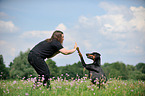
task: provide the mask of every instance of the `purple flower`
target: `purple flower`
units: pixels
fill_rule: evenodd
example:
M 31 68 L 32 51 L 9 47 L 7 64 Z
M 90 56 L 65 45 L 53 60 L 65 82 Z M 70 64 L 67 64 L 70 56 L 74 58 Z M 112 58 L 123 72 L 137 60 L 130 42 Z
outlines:
M 15 82 L 17 81 L 13 81 L 13 84 L 17 83 Z
M 82 80 L 81 83 L 83 82 Z
M 132 90 L 131 90 L 132 92 L 134 91 Z
M 26 93 L 24 94 L 27 96 L 30 94 Z

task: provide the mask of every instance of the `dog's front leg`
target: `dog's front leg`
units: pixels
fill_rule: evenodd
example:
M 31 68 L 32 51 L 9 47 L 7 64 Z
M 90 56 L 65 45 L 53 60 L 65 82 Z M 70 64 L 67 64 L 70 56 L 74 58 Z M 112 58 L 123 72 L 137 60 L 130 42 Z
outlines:
M 79 49 L 79 47 L 76 48 L 79 54 L 81 61 L 82 64 L 85 68 L 86 66 L 86 64 L 81 53 Z

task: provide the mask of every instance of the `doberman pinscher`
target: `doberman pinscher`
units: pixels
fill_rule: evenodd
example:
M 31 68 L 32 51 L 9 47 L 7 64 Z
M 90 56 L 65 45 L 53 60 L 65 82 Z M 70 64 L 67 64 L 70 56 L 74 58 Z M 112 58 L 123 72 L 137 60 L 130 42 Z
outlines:
M 86 64 L 81 53 L 79 49 L 79 47 L 77 47 L 77 50 L 79 54 L 81 61 L 81 62 L 84 68 L 85 67 L 89 72 L 90 78 L 92 83 L 94 84 L 98 84 L 100 89 L 100 84 L 104 82 L 104 84 L 107 80 L 107 78 L 102 68 L 101 69 L 101 64 L 100 60 L 101 62 L 100 57 L 101 55 L 99 53 L 95 52 L 86 54 L 87 58 L 92 59 L 94 62 L 91 64 Z

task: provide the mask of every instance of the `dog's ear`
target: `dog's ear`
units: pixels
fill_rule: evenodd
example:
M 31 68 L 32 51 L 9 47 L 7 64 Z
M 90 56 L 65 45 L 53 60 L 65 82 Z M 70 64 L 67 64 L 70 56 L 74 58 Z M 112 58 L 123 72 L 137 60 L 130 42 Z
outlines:
M 96 52 L 93 52 L 92 55 L 93 55 L 97 58 L 101 56 L 102 55 Z

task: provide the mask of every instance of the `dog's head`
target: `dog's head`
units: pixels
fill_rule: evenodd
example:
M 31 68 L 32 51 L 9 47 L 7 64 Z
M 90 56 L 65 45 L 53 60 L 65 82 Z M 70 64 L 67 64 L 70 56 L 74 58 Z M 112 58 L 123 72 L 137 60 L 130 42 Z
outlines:
M 86 54 L 87 58 L 92 59 L 94 61 L 98 60 L 98 58 L 99 60 L 101 55 L 99 53 L 95 52 L 92 53 L 88 53 Z

